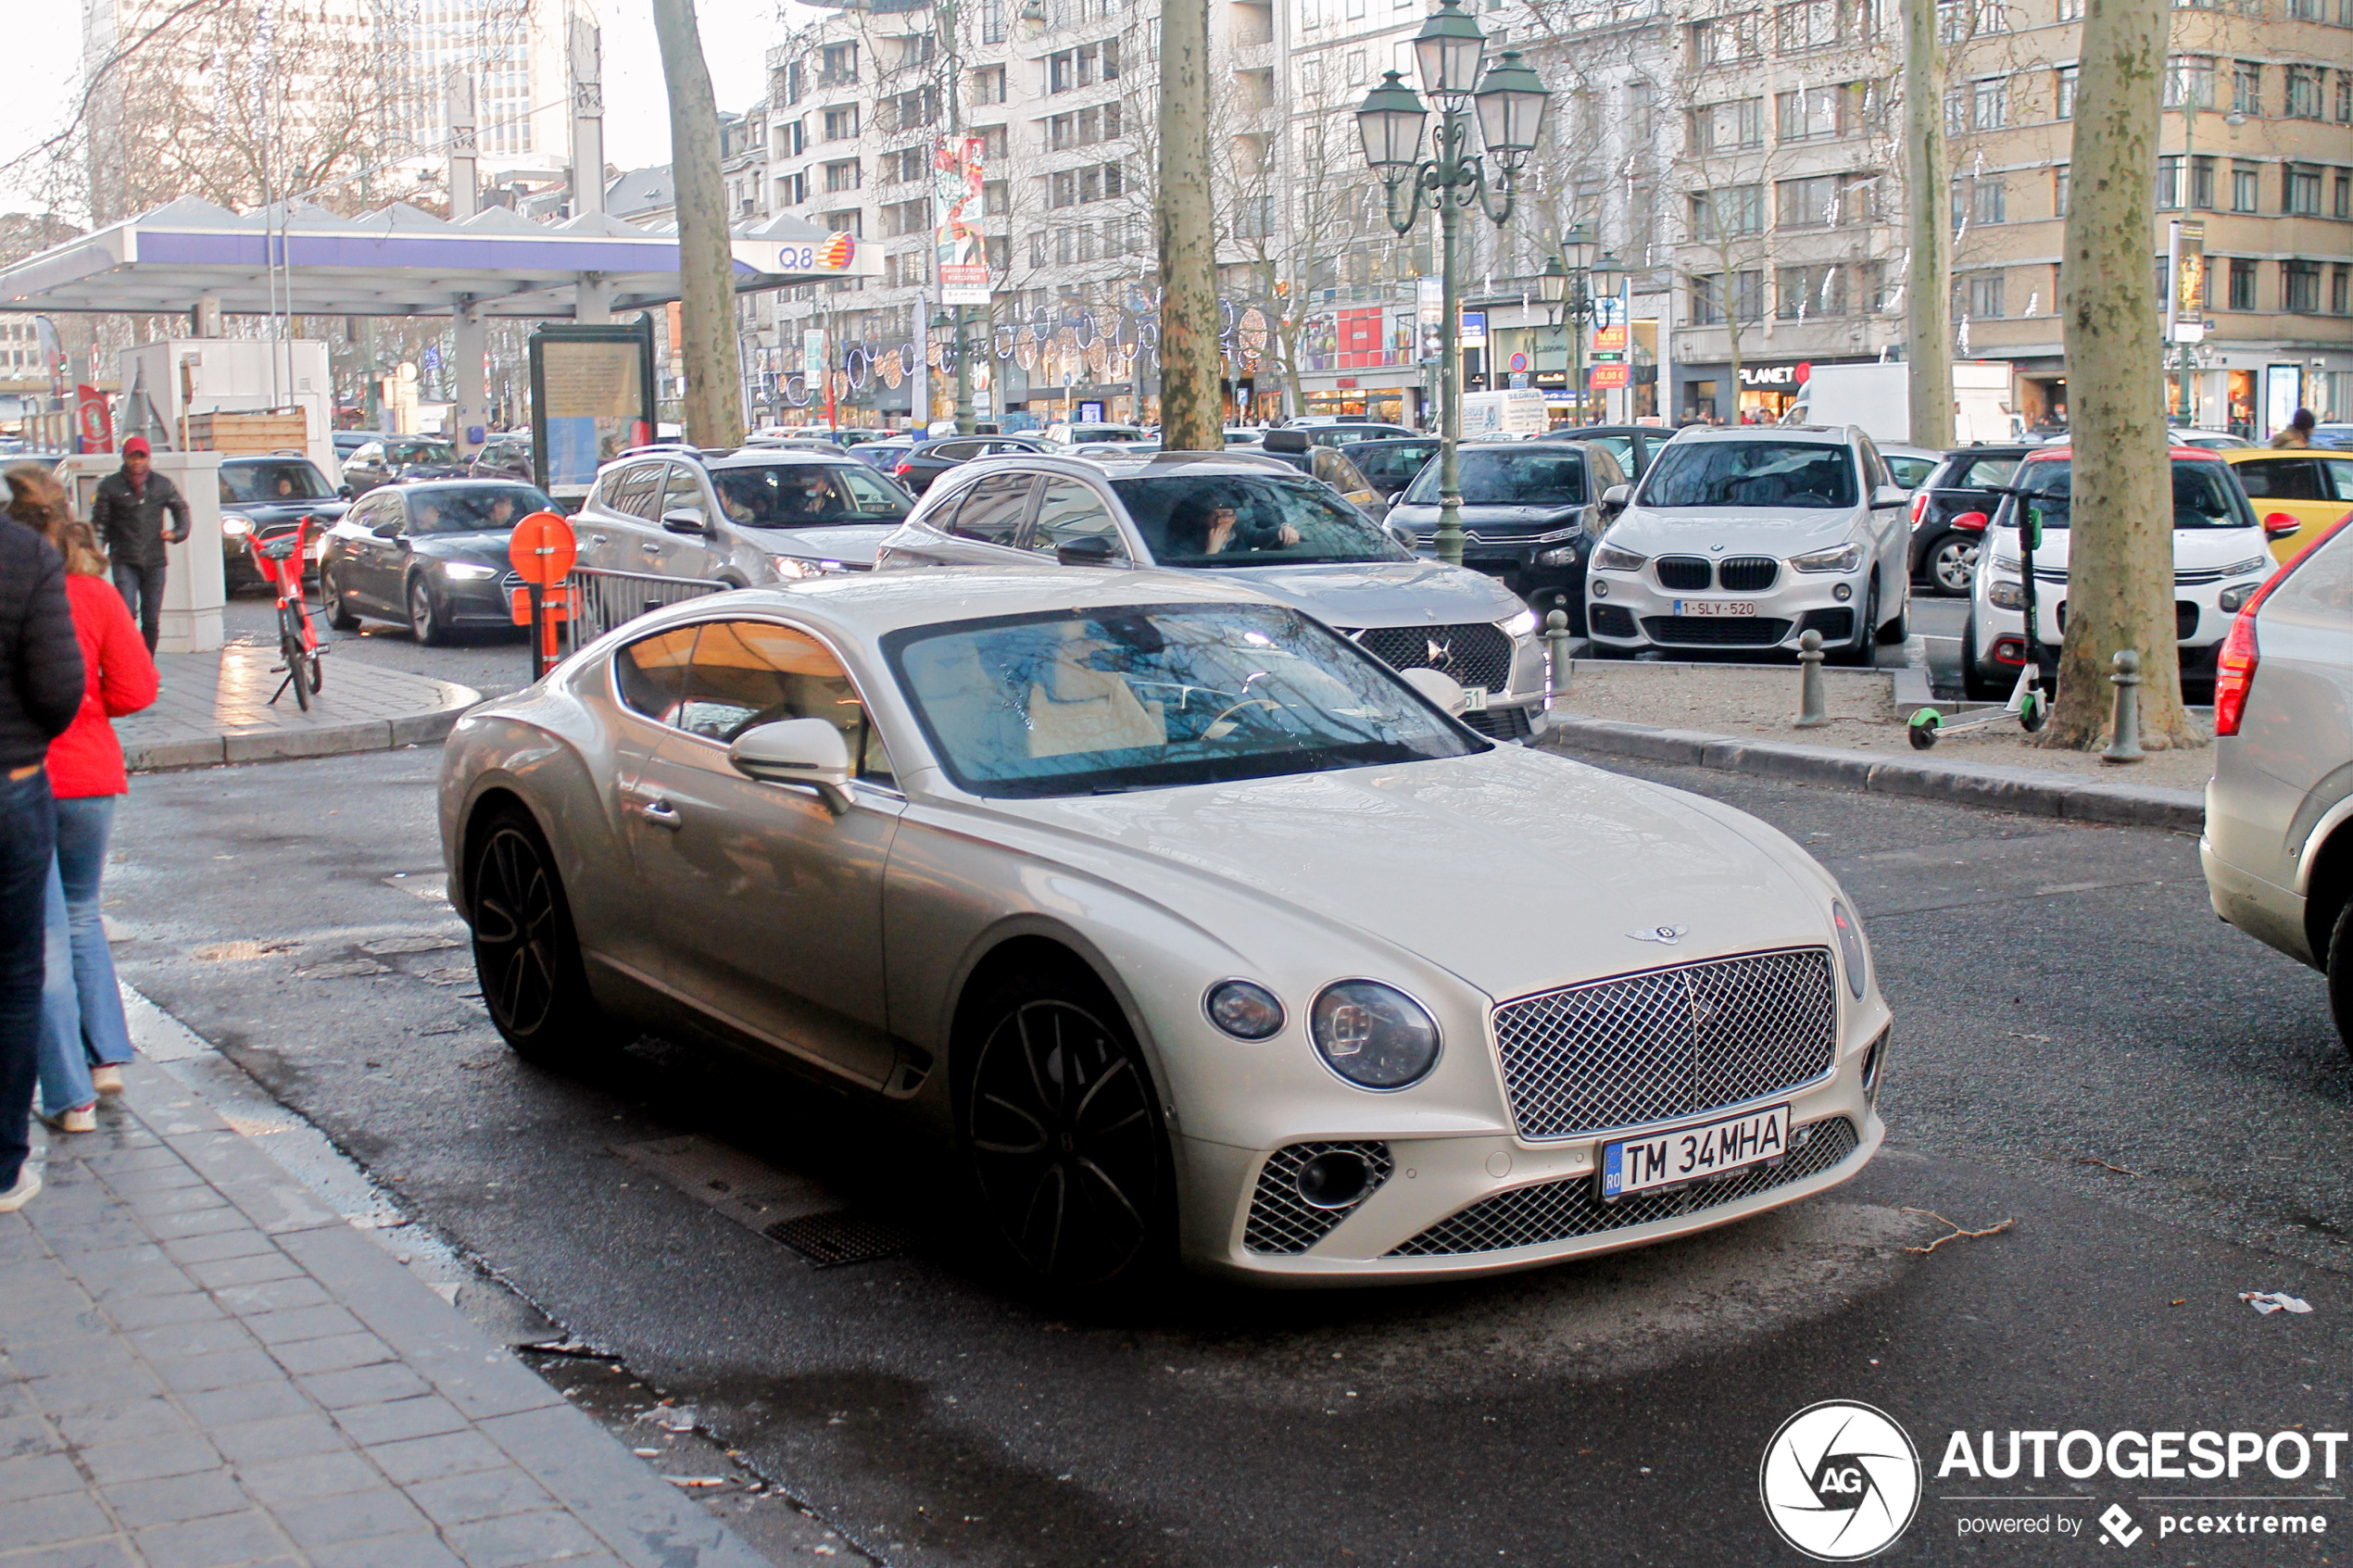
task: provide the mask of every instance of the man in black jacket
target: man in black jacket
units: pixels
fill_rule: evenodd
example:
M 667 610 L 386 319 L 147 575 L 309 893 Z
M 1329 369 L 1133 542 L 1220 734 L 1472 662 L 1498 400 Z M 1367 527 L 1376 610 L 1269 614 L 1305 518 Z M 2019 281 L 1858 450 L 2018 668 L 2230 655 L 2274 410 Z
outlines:
M 50 741 L 70 725 L 85 693 L 84 669 L 69 607 L 62 561 L 44 538 L 13 518 L 0 517 L 0 1212 L 19 1208 L 39 1189 L 39 1178 L 26 1171 L 44 974 L 44 894 L 55 845 L 56 813 L 44 763 Z
M 168 477 L 152 472 L 149 444 L 136 435 L 124 443 L 121 468 L 99 483 L 92 507 L 92 522 L 111 557 L 113 580 L 138 621 L 150 653 L 157 646 L 167 565 L 165 545 L 182 543 L 190 535 L 190 512 L 186 502 Z M 175 525 L 167 533 L 163 521 L 168 511 Z

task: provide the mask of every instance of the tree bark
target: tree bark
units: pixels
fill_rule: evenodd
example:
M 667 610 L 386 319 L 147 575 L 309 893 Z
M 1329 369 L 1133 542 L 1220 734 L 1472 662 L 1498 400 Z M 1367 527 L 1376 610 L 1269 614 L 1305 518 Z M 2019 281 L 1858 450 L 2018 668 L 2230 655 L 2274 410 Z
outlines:
M 668 93 L 673 146 L 672 170 L 680 242 L 681 344 L 675 345 L 686 370 L 685 422 L 686 440 L 702 446 L 727 447 L 742 444 L 741 367 L 737 342 L 728 216 L 721 168 L 719 128 L 713 91 L 700 44 L 693 0 L 653 0 L 653 13 Z
M 1159 351 L 1161 362 L 1161 434 L 1164 450 L 1223 451 L 1220 349 L 1214 252 L 1214 231 L 1211 183 L 1209 15 L 1207 0 L 1164 0 L 1161 9 L 1160 153 L 1157 221 L 1162 295 Z
M 2071 511 L 2066 627 L 2055 710 L 2040 744 L 2088 750 L 2104 743 L 2112 724 L 2113 688 L 2108 677 L 2115 652 L 2133 648 L 2141 661 L 2141 745 L 2150 748 L 2204 744 L 2183 708 L 2174 618 L 2171 484 L 2160 368 L 2160 310 L 2151 257 L 2160 88 L 2170 17 L 2166 0 L 2090 0 L 2083 26 L 2061 284 L 2071 435 Z
M 1909 262 L 1906 289 L 1907 384 L 1910 445 L 1940 448 L 1953 445 L 1951 282 L 1952 228 L 1947 210 L 1950 188 L 1944 114 L 1945 78 L 1935 0 L 1906 0 L 1905 9 L 1904 117 Z

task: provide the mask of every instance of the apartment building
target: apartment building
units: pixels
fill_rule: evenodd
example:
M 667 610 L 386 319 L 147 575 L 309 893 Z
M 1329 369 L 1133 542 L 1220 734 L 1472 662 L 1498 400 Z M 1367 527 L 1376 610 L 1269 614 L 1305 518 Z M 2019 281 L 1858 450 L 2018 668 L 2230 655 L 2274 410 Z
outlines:
M 2203 271 L 2186 274 L 2203 337 L 2168 348 L 2169 405 L 2201 426 L 2268 437 L 2301 406 L 2339 420 L 2353 417 L 2353 0 L 2215 0 L 2173 9 L 2150 255 L 2163 280 L 2176 222 L 2202 227 Z M 2082 0 L 2024 0 L 1980 6 L 1956 47 L 1945 119 L 1955 132 L 1956 323 L 1969 354 L 2016 361 L 2030 419 L 2063 411 L 2066 400 L 2059 285 Z M 1959 17 L 1948 15 L 1948 36 L 1961 32 Z

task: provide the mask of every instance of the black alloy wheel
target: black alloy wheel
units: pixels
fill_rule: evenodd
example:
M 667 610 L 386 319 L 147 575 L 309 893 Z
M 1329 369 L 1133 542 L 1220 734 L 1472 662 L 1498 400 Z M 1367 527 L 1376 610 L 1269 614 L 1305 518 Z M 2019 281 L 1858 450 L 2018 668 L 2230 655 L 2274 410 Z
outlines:
M 1167 1151 L 1153 1092 L 1135 1047 L 1109 997 L 1061 975 L 1026 978 L 1006 986 L 986 1010 L 960 1127 L 985 1209 L 1019 1262 L 1036 1280 L 1059 1288 L 1091 1288 L 1137 1278 L 1160 1258 L 1170 1232 Z
M 527 813 L 515 806 L 496 809 L 473 832 L 469 883 L 473 954 L 485 1006 L 497 1031 L 519 1054 L 542 1063 L 592 1060 L 620 1045 L 615 1029 L 596 1005 L 589 992 L 564 891 L 546 840 Z
M 356 631 L 359 625 L 359 618 L 350 608 L 334 572 L 330 565 L 322 563 L 320 573 L 320 586 L 323 614 L 331 629 L 346 633 Z
M 1926 555 L 1926 575 L 1934 592 L 1943 596 L 1965 596 L 1969 593 L 1980 547 L 1978 540 L 1969 534 L 1954 530 L 1943 534 L 1931 544 Z
M 1841 666 L 1868 666 L 1873 662 L 1876 645 L 1876 632 L 1881 604 L 1878 572 L 1874 570 L 1864 605 L 1859 614 L 1851 642 L 1831 652 L 1829 661 Z
M 416 641 L 422 646 L 440 646 L 447 640 L 447 634 L 430 585 L 422 574 L 411 575 L 409 583 L 407 596 L 410 628 Z

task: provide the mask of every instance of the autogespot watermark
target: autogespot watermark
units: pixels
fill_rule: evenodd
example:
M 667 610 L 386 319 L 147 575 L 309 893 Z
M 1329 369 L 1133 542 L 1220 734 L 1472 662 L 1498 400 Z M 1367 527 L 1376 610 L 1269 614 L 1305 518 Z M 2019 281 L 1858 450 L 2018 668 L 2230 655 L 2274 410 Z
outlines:
M 2268 1431 L 2183 1429 L 1952 1431 L 1933 1472 L 1939 1507 L 1958 1539 L 2091 1543 L 2103 1548 L 2160 1547 L 2175 1537 L 2262 1537 L 2268 1545 L 2319 1544 L 2331 1533 L 2332 1507 L 2346 1500 L 2336 1483 L 2348 1455 L 2348 1433 L 2294 1427 Z M 1768 1518 L 1788 1544 L 1817 1562 L 1855 1562 L 1885 1550 L 1915 1523 L 1930 1476 L 1906 1432 L 1890 1414 L 1856 1401 L 1828 1400 L 1798 1411 L 1775 1431 L 1759 1467 L 1760 1494 Z M 2083 1482 L 2134 1483 L 2126 1498 L 2101 1497 Z

